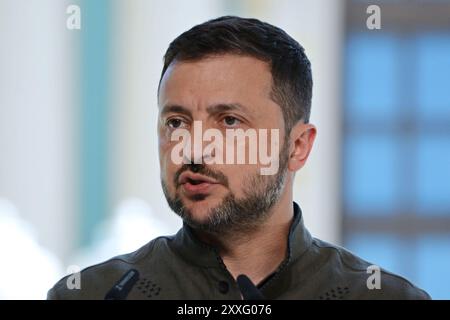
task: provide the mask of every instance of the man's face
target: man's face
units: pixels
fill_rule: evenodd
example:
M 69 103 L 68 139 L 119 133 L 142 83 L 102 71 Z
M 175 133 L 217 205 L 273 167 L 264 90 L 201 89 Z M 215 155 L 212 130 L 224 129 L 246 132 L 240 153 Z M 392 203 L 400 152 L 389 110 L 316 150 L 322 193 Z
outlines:
M 272 86 L 272 77 L 269 67 L 266 63 L 251 57 L 234 55 L 221 55 L 190 62 L 175 62 L 170 65 L 161 81 L 158 100 L 159 110 L 158 132 L 161 179 L 165 195 L 171 208 L 192 226 L 214 232 L 235 229 L 245 229 L 262 221 L 269 210 L 277 201 L 283 189 L 287 158 L 287 150 L 284 138 L 284 122 L 281 109 L 270 97 Z M 205 164 L 206 157 L 216 155 L 217 150 L 207 153 L 205 147 L 212 142 L 204 141 L 196 145 L 192 142 L 188 152 L 189 159 L 200 164 L 175 163 L 172 150 L 181 142 L 171 139 L 175 130 L 186 129 L 194 140 L 195 122 L 201 123 L 202 134 L 210 129 L 220 130 L 225 140 L 227 129 L 251 129 L 257 132 L 264 128 L 270 133 L 272 129 L 277 129 L 279 146 L 271 151 L 275 136 L 269 135 L 257 142 L 257 153 L 264 142 L 267 146 L 268 152 L 274 153 L 279 165 L 277 172 L 270 175 L 261 175 L 261 167 L 268 167 L 259 161 L 250 164 L 249 153 L 254 152 L 247 141 L 245 148 L 246 156 L 245 163 L 221 163 Z M 224 160 L 229 151 L 230 143 L 225 141 L 221 150 Z M 236 146 L 233 142 L 234 154 L 237 154 Z M 200 148 L 200 153 L 195 153 L 194 148 Z

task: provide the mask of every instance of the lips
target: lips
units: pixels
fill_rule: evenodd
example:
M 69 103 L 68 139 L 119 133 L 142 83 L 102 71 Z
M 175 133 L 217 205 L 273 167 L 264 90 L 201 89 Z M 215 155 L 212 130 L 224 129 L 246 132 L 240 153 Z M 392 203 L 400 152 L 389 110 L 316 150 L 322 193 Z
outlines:
M 193 195 L 202 193 L 204 194 L 209 192 L 215 186 L 219 184 L 216 180 L 206 176 L 186 171 L 180 175 L 179 179 L 179 183 L 182 187 L 187 195 Z

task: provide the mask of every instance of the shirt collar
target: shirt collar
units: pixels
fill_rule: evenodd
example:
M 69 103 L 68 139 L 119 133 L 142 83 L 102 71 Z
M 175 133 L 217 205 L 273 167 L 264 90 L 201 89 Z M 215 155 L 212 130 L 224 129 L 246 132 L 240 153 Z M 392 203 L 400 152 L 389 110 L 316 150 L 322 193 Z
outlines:
M 201 241 L 195 235 L 191 227 L 190 227 L 184 222 L 182 227 L 175 236 L 172 243 L 175 250 L 187 261 L 192 264 L 202 267 L 212 267 L 223 268 L 223 263 L 216 248 Z M 301 210 L 298 204 L 293 201 L 294 215 L 290 229 L 288 239 L 288 251 L 286 259 L 282 262 L 277 270 L 277 273 L 281 271 L 303 254 L 310 246 L 312 242 L 312 237 L 306 228 L 305 228 Z

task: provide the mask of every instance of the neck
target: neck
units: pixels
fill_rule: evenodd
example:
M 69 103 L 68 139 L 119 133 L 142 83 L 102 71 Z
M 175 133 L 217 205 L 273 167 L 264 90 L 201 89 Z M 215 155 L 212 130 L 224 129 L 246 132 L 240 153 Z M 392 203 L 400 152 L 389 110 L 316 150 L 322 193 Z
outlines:
M 251 279 L 254 284 L 258 284 L 277 269 L 277 268 L 286 257 L 289 231 L 293 218 L 292 194 L 285 192 L 278 203 L 272 208 L 268 219 L 257 228 L 245 234 L 213 235 L 203 235 L 203 239 L 216 246 L 222 259 L 228 270 L 235 279 L 241 274 L 245 274 Z

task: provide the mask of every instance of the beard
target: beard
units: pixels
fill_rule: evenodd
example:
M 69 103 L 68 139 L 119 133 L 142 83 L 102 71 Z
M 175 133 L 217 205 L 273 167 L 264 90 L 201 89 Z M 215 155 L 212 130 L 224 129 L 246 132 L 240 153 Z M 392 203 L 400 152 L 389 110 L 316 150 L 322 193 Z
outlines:
M 265 176 L 257 173 L 247 175 L 242 182 L 243 196 L 238 198 L 231 190 L 217 206 L 209 209 L 207 213 L 207 218 L 202 221 L 195 219 L 193 213 L 185 207 L 178 191 L 172 196 L 168 190 L 166 182 L 162 179 L 161 182 L 164 194 L 170 208 L 178 215 L 182 218 L 184 222 L 194 229 L 206 232 L 212 234 L 244 234 L 257 228 L 270 217 L 272 207 L 277 203 L 283 191 L 284 187 L 287 170 L 288 152 L 288 144 L 285 140 L 279 156 L 279 166 L 278 171 L 275 175 Z M 228 186 L 228 180 L 225 175 L 208 167 L 203 164 L 184 164 L 175 175 L 174 181 L 174 185 L 178 186 L 178 178 L 181 173 L 188 170 L 213 178 L 225 186 Z M 203 195 L 199 195 L 195 200 L 200 201 L 207 197 Z

